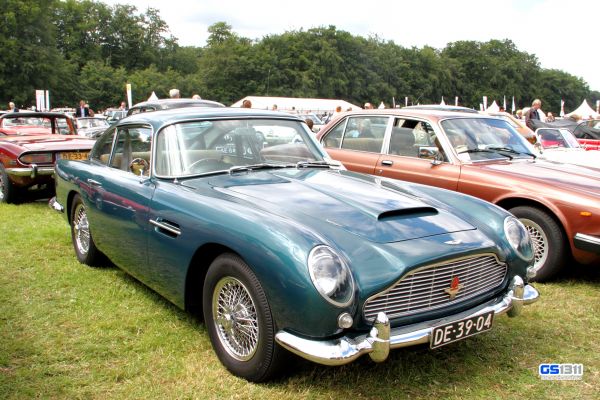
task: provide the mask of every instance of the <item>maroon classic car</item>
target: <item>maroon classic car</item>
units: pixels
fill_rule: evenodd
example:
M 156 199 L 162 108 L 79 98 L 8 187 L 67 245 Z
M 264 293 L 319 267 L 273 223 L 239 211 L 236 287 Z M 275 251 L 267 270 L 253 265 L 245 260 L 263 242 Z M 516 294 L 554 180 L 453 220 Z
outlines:
M 570 165 L 537 160 L 532 147 L 507 121 L 497 118 L 473 114 L 399 109 L 395 110 L 372 110 L 342 114 L 319 132 L 318 137 L 332 158 L 341 161 L 349 170 L 431 185 L 472 195 L 491 202 L 510 211 L 519 218 L 529 232 L 535 248 L 535 266 L 538 280 L 547 280 L 568 264 L 571 257 L 580 263 L 600 265 L 600 170 Z
M 45 135 L 38 135 L 0 136 L 0 202 L 11 203 L 18 202 L 28 190 L 45 190 L 50 193 L 54 190 L 53 183 L 54 164 L 57 159 L 86 159 L 95 141 L 75 135 L 57 135 L 47 134 Z
M 77 130 L 75 124 L 72 118 L 63 113 L 49 112 L 38 112 L 26 111 L 24 112 L 9 112 L 0 116 L 0 137 L 10 135 L 30 135 L 49 134 L 72 135 L 77 135 Z

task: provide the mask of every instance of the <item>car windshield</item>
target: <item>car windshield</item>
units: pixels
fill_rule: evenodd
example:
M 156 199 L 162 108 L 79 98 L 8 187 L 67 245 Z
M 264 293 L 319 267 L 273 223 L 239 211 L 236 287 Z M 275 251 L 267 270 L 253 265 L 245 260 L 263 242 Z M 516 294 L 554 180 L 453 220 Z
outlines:
M 538 129 L 537 133 L 540 139 L 541 145 L 545 148 L 581 148 L 578 142 L 571 132 L 566 129 Z
M 301 114 L 303 115 L 299 115 L 299 117 L 305 120 L 307 119 L 311 119 L 312 120 L 314 124 L 321 125 L 323 125 L 323 121 L 320 119 L 314 114 Z
M 441 121 L 441 125 L 461 161 L 475 161 L 501 159 L 526 158 L 535 157 L 533 148 L 509 123 L 502 119 L 482 118 L 460 118 Z
M 107 127 L 110 125 L 109 124 L 105 119 L 101 118 L 85 118 L 83 119 L 77 119 L 77 128 L 79 129 L 83 129 L 101 127 Z
M 182 177 L 268 167 L 277 168 L 296 165 L 300 163 L 318 163 L 324 161 L 324 153 L 300 121 L 273 119 L 238 119 L 236 120 L 210 120 L 179 123 L 165 127 L 158 134 L 156 142 L 155 172 L 158 176 L 169 177 Z
M 15 117 L 13 118 L 4 118 L 3 125 L 7 127 L 12 126 L 50 126 L 50 121 L 51 120 L 37 117 Z

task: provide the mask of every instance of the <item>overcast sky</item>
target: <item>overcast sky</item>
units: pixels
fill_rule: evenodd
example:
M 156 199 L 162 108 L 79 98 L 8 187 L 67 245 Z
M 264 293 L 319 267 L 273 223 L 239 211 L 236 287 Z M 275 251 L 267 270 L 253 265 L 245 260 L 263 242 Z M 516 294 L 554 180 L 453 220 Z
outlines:
M 396 0 L 366 1 L 302 0 L 293 2 L 268 0 L 243 1 L 239 0 L 100 0 L 108 4 L 132 4 L 142 13 L 149 7 L 158 9 L 180 45 L 204 46 L 208 37 L 207 28 L 215 22 L 223 21 L 229 24 L 238 35 L 252 39 L 259 39 L 270 34 L 280 34 L 286 31 L 333 25 L 339 29 L 364 37 L 375 35 L 405 47 L 429 45 L 441 49 L 449 42 L 460 40 L 487 41 L 491 39 L 511 39 L 519 50 L 535 54 L 544 68 L 559 69 L 584 79 L 592 90 L 600 90 L 600 71 L 597 64 L 600 59 L 597 55 L 600 45 L 597 21 L 600 17 L 600 1 L 569 0 L 483 1 L 457 0 L 446 1 L 416 0 L 408 1 Z

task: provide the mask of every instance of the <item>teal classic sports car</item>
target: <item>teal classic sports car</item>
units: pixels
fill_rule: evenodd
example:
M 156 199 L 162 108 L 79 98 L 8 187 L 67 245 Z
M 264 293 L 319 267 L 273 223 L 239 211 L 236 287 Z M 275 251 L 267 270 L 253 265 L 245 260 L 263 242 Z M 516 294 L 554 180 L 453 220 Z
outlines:
M 428 342 L 432 349 L 489 330 L 500 313 L 514 316 L 540 295 L 528 282 L 533 258 L 531 241 L 524 226 L 508 212 L 479 199 L 442 189 L 349 172 L 329 159 L 304 122 L 292 115 L 246 109 L 191 108 L 140 114 L 123 119 L 99 138 L 87 161 L 60 160 L 56 167 L 56 196 L 49 204 L 65 216 L 70 225 L 75 254 L 83 264 L 96 265 L 102 255 L 183 309 L 202 310 L 211 342 L 222 364 L 236 375 L 252 381 L 265 381 L 280 370 L 290 352 L 318 363 L 333 365 L 346 364 L 367 353 L 375 361 L 384 361 L 391 349 Z

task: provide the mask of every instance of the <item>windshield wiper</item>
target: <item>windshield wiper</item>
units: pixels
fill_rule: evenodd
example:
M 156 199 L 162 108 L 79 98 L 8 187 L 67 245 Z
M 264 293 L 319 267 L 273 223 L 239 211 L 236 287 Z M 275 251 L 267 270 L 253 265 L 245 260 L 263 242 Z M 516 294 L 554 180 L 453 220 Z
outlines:
M 298 168 L 331 168 L 332 165 L 328 162 L 323 160 L 324 161 L 301 161 L 296 164 L 297 169 Z
M 265 169 L 271 169 L 290 168 L 297 167 L 293 164 L 283 164 L 263 163 L 258 164 L 254 164 L 241 166 L 234 166 L 228 169 L 230 174 L 239 172 L 250 171 Z
M 469 148 L 458 152 L 457 154 L 470 153 L 481 153 L 481 152 L 497 154 L 507 158 L 511 160 L 513 159 L 513 157 L 509 155 L 500 153 L 496 150 L 491 149 L 487 148 L 485 149 L 473 148 Z
M 537 158 L 537 156 L 531 153 L 527 152 L 520 152 L 508 147 L 497 147 L 493 146 L 491 147 L 487 147 L 487 149 L 506 152 L 520 155 L 522 154 L 530 156 L 534 158 Z

